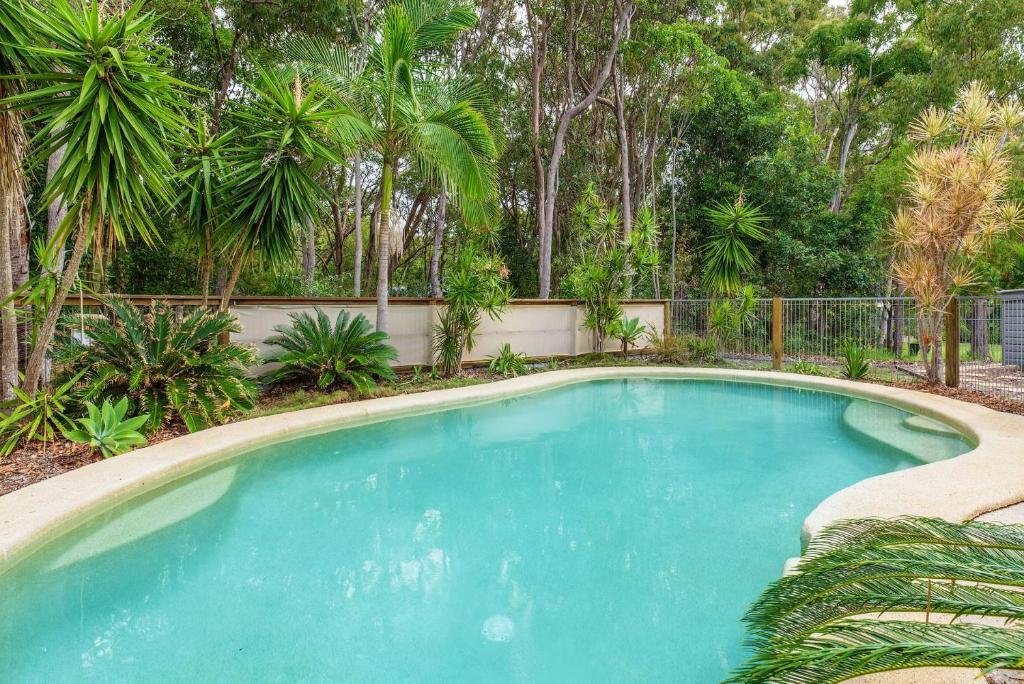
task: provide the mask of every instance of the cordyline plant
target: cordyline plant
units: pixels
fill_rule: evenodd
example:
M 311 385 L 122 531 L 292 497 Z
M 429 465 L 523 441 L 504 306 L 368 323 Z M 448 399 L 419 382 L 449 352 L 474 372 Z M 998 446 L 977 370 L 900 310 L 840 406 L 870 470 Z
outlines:
M 973 83 L 962 91 L 957 105 L 950 111 L 929 108 L 911 128 L 909 136 L 921 145 L 908 161 L 907 198 L 892 219 L 891 232 L 896 252 L 893 273 L 917 304 L 921 360 L 929 383 L 938 383 L 941 359 L 940 344 L 944 313 L 957 289 L 976 284 L 975 261 L 994 238 L 1018 228 L 1023 217 L 1020 204 L 1005 199 L 1009 177 L 1008 143 L 1016 139 L 1024 119 L 1024 111 L 1017 103 L 995 103 L 979 85 Z

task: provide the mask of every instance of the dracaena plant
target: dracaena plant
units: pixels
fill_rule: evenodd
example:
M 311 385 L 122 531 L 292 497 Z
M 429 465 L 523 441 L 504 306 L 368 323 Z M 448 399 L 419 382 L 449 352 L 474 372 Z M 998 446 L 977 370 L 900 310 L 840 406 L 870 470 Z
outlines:
M 395 375 L 389 364 L 397 359 L 397 350 L 386 342 L 388 335 L 382 332 L 374 332 L 365 316 L 360 314 L 353 318 L 346 310 L 340 311 L 333 325 L 329 317 L 319 308 L 314 307 L 315 317 L 303 312 L 290 314 L 291 324 L 275 326 L 276 335 L 266 339 L 264 343 L 279 348 L 263 358 L 266 363 L 276 363 L 281 365 L 267 373 L 261 379 L 269 385 L 290 381 L 314 383 L 320 390 L 347 383 L 363 394 L 375 388 L 378 380 L 395 380 Z
M 180 419 L 191 432 L 221 423 L 254 407 L 257 394 L 256 384 L 248 376 L 248 368 L 256 363 L 256 355 L 253 349 L 235 344 L 217 344 L 221 334 L 241 331 L 233 314 L 195 308 L 178 322 L 173 307 L 158 301 L 147 307 L 139 307 L 115 296 L 103 299 L 108 315 L 83 319 L 80 324 L 84 328 L 85 340 L 72 329 L 65 330 L 55 339 L 54 358 L 60 377 L 81 373 L 81 387 L 100 399 L 128 397 L 131 411 L 150 415 L 145 427 L 151 432 L 175 418 Z
M 832 524 L 813 539 L 796 572 L 771 584 L 745 616 L 753 656 L 726 680 L 734 684 L 772 682 L 778 684 L 832 684 L 863 675 L 911 668 L 936 667 L 991 669 L 1024 667 L 1024 632 L 1014 624 L 1024 616 L 1024 527 L 975 522 L 962 525 L 929 518 L 850 519 Z M 995 618 L 981 625 L 970 616 Z

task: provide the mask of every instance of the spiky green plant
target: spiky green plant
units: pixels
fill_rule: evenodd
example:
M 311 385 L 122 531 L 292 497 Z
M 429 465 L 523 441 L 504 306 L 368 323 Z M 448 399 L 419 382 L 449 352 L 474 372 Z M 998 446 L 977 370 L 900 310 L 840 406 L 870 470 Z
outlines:
M 349 384 L 362 394 L 376 388 L 376 379 L 395 380 L 395 375 L 389 364 L 398 357 L 396 349 L 387 343 L 388 335 L 382 332 L 373 332 L 367 318 L 361 314 L 352 318 L 347 310 L 340 311 L 333 326 L 328 316 L 319 308 L 315 307 L 315 318 L 306 312 L 290 313 L 291 325 L 274 326 L 277 334 L 266 339 L 265 343 L 280 348 L 264 358 L 266 363 L 281 363 L 280 367 L 266 373 L 261 380 L 268 384 L 275 384 L 287 381 L 314 382 L 321 390 L 340 384 Z
M 488 368 L 490 372 L 503 375 L 505 377 L 522 375 L 528 373 L 528 368 L 526 362 L 526 355 L 523 353 L 517 353 L 512 350 L 510 343 L 505 343 L 502 347 L 498 355 L 488 357 L 489 361 Z
M 94 450 L 98 449 L 106 459 L 128 451 L 131 447 L 146 444 L 146 439 L 138 430 L 148 421 L 148 415 L 144 414 L 130 418 L 126 418 L 129 406 L 128 397 L 122 397 L 116 404 L 112 404 L 108 398 L 103 401 L 102 407 L 97 407 L 93 402 L 86 402 L 87 417 L 78 419 L 79 428 L 71 429 L 64 432 L 65 437 L 71 441 L 90 445 Z
M 640 323 L 638 316 L 631 319 L 623 316 L 613 325 L 610 331 L 612 337 L 619 340 L 621 344 L 622 357 L 627 358 L 629 346 L 636 346 L 647 332 L 646 326 Z
M 153 431 L 177 415 L 191 432 L 220 423 L 237 414 L 251 410 L 255 405 L 256 385 L 248 376 L 247 368 L 255 364 L 256 356 L 252 349 L 234 344 L 217 344 L 217 338 L 223 333 L 239 332 L 240 328 L 233 314 L 195 309 L 177 321 L 173 307 L 163 302 L 153 302 L 149 307 L 137 307 L 118 297 L 106 297 L 103 301 L 110 317 L 90 317 L 81 322 L 88 340 L 84 343 L 75 333 L 79 327 L 63 331 L 55 338 L 54 359 L 62 377 L 70 373 L 82 373 L 81 386 L 99 399 L 128 397 L 132 413 L 148 413 L 147 430 Z
M 48 443 L 52 443 L 56 436 L 72 428 L 72 421 L 69 415 L 69 405 L 74 401 L 71 391 L 82 375 L 76 374 L 60 384 L 43 387 L 31 394 L 20 388 L 13 387 L 14 398 L 0 404 L 0 439 L 4 440 L 0 446 L 0 456 L 6 456 L 13 452 L 17 447 L 27 441 L 33 440 L 42 442 L 44 455 Z
M 745 616 L 753 656 L 727 679 L 731 683 L 829 684 L 865 674 L 928 666 L 992 669 L 1024 667 L 1024 632 L 1010 624 L 1024 615 L 1024 527 L 975 522 L 961 525 L 936 519 L 907 517 L 892 519 L 864 519 L 840 521 L 826 528 L 813 539 L 795 574 L 774 582 Z M 964 616 L 989 616 L 1006 622 L 979 626 L 960 619 Z
M 848 342 L 842 347 L 843 364 L 841 372 L 844 377 L 855 380 L 866 378 L 870 371 L 870 364 L 867 360 L 865 350 L 854 342 Z
M 755 267 L 756 260 L 746 243 L 763 241 L 768 238 L 765 229 L 768 219 L 757 207 L 746 203 L 742 194 L 731 204 L 716 202 L 704 211 L 710 223 L 711 233 L 703 247 L 704 263 L 704 284 L 714 294 L 733 296 L 740 291 L 743 273 Z

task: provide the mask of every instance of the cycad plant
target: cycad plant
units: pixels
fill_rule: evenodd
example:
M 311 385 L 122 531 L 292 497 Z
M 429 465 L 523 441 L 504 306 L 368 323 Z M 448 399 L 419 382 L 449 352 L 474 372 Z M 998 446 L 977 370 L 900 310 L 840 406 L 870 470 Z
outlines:
M 59 285 L 26 365 L 24 388 L 31 394 L 37 389 L 47 351 L 65 300 L 76 282 L 79 266 L 90 243 L 103 244 L 110 238 L 122 242 L 132 235 L 151 243 L 158 237 L 155 219 L 171 203 L 173 168 L 168 151 L 184 127 L 182 87 L 165 66 L 169 51 L 155 41 L 155 16 L 141 14 L 142 2 L 131 5 L 123 12 L 107 13 L 99 0 L 45 1 L 42 11 L 27 2 L 18 9 L 34 36 L 34 43 L 25 49 L 42 63 L 25 76 L 35 87 L 5 101 L 9 107 L 31 111 L 27 121 L 39 125 L 33 141 L 35 159 L 46 159 L 59 148 L 66 147 L 61 162 L 42 196 L 43 205 L 59 197 L 67 208 L 67 215 L 53 239 L 62 245 L 72 234 L 76 235 Z
M 1011 624 L 1024 616 L 1024 527 L 977 522 L 962 524 L 924 518 L 846 520 L 831 525 L 814 538 L 794 575 L 783 577 L 768 588 L 746 615 L 753 656 L 727 680 L 734 683 L 830 684 L 861 675 L 910 668 L 936 666 L 985 669 L 1024 667 L 1024 631 Z M 976 616 L 988 617 L 984 624 L 977 624 Z
M 956 290 L 979 282 L 975 263 L 994 238 L 1021 227 L 1024 212 L 1018 202 L 1005 199 L 1012 174 L 1008 145 L 1016 140 L 1024 123 L 1024 109 L 1012 100 L 1001 104 L 991 100 L 983 87 L 974 83 L 963 90 L 955 107 L 950 112 L 930 107 L 910 129 L 910 137 L 918 142 L 919 148 L 908 160 L 907 198 L 893 217 L 890 231 L 895 247 L 894 274 L 916 302 L 921 361 L 929 382 L 938 383 L 940 371 L 939 347 L 945 311 Z
M 133 414 L 148 413 L 147 430 L 153 431 L 175 417 L 180 418 L 191 432 L 202 429 L 253 409 L 256 398 L 256 385 L 248 376 L 248 368 L 256 363 L 256 355 L 252 349 L 234 344 L 217 344 L 221 334 L 241 331 L 234 315 L 197 308 L 177 321 L 173 307 L 157 301 L 148 307 L 137 307 L 122 299 L 110 297 L 103 300 L 109 315 L 83 320 L 86 342 L 76 334 L 78 328 L 61 332 L 54 346 L 54 359 L 61 376 L 82 373 L 81 388 L 91 396 L 116 400 L 127 396 Z
M 386 5 L 370 35 L 365 67 L 359 68 L 343 49 L 322 41 L 294 42 L 289 52 L 317 79 L 331 86 L 339 97 L 361 113 L 375 133 L 364 140 L 380 157 L 382 165 L 379 233 L 377 239 L 377 330 L 388 330 L 389 265 L 391 254 L 391 209 L 395 175 L 403 162 L 424 181 L 444 189 L 448 197 L 477 223 L 493 216 L 496 204 L 495 165 L 498 149 L 491 123 L 494 119 L 493 109 L 480 85 L 469 78 L 449 78 L 444 62 L 436 57 L 453 46 L 458 36 L 475 25 L 478 17 L 473 6 L 450 0 L 393 0 Z
M 315 307 L 315 318 L 304 312 L 290 314 L 291 325 L 275 326 L 276 335 L 266 339 L 265 343 L 279 348 L 265 357 L 265 363 L 277 363 L 281 365 L 267 373 L 261 378 L 267 385 L 291 381 L 315 383 L 318 388 L 324 389 L 343 384 L 352 385 L 360 394 L 374 390 L 378 379 L 395 380 L 395 375 L 389 364 L 397 359 L 397 350 L 386 342 L 388 335 L 382 332 L 374 332 L 365 316 L 360 314 L 352 318 L 347 310 L 340 311 L 333 325 L 329 317 L 319 308 Z
M 748 247 L 748 242 L 759 242 L 767 239 L 766 226 L 768 219 L 758 207 L 747 203 L 742 192 L 733 203 L 715 202 L 705 212 L 710 224 L 711 232 L 703 247 L 704 265 L 704 283 L 708 290 L 716 295 L 734 296 L 740 292 L 743 274 L 756 266 L 756 259 Z

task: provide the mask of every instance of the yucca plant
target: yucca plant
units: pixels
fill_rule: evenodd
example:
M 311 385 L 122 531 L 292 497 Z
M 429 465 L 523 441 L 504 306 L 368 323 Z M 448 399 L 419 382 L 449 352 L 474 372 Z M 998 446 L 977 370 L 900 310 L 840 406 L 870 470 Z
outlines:
M 82 322 L 87 340 L 75 334 L 78 328 L 63 331 L 55 340 L 54 359 L 62 377 L 72 373 L 82 373 L 81 388 L 99 398 L 128 398 L 132 412 L 149 414 L 146 430 L 153 431 L 175 417 L 180 418 L 191 432 L 228 420 L 255 407 L 257 385 L 248 377 L 248 368 L 256 363 L 256 354 L 251 348 L 232 344 L 217 344 L 217 338 L 224 333 L 239 332 L 240 328 L 234 315 L 196 308 L 178 322 L 172 307 L 162 302 L 153 302 L 149 307 L 137 307 L 118 297 L 106 297 L 103 302 L 109 316 L 87 318 Z
M 261 377 L 266 384 L 276 384 L 288 381 L 310 382 L 323 389 L 342 384 L 349 384 L 362 394 L 375 388 L 377 379 L 394 380 L 395 375 L 389 364 L 399 357 L 395 348 L 386 343 L 388 335 L 382 332 L 374 332 L 365 316 L 360 314 L 352 318 L 347 310 L 340 311 L 333 325 L 329 317 L 319 308 L 314 307 L 315 317 L 303 312 L 290 314 L 291 324 L 275 326 L 276 335 L 266 339 L 264 343 L 280 348 L 265 357 L 264 362 L 282 364 Z
M 38 59 L 23 76 L 34 87 L 7 99 L 4 105 L 31 113 L 25 121 L 35 127 L 33 156 L 37 160 L 47 159 L 58 149 L 65 148 L 59 165 L 41 198 L 44 205 L 59 198 L 68 211 L 52 240 L 60 245 L 74 235 L 65 268 L 26 364 L 24 387 L 31 394 L 37 389 L 52 336 L 56 330 L 61 309 L 76 282 L 81 261 L 89 247 L 136 237 L 150 244 L 158 238 L 157 218 L 171 203 L 173 193 L 170 182 L 174 171 L 169 152 L 186 122 L 180 113 L 188 107 L 183 95 L 185 84 L 173 77 L 168 68 L 169 50 L 156 41 L 156 16 L 143 13 L 141 1 L 127 6 L 123 12 L 108 12 L 100 0 L 72 0 L 68 2 L 46 1 L 41 10 L 32 3 L 24 3 L 17 10 L 31 30 L 34 43 L 24 50 Z M 102 266 L 103 256 L 95 253 L 94 260 Z
M 890 233 L 895 247 L 894 274 L 916 303 L 919 339 L 931 342 L 920 344 L 920 358 L 929 382 L 938 383 L 940 371 L 940 344 L 945 311 L 956 290 L 979 282 L 975 264 L 994 238 L 1018 229 L 1024 220 L 1024 212 L 1018 202 L 1005 199 L 1012 174 L 1008 145 L 1016 140 L 1024 123 L 1024 109 L 1016 102 L 995 103 L 980 84 L 972 84 L 963 90 L 955 107 L 950 112 L 930 107 L 910 129 L 910 136 L 920 147 L 908 160 L 909 177 L 906 186 L 907 198 L 892 219 Z
M 86 444 L 100 451 L 105 458 L 123 453 L 135 446 L 146 444 L 146 439 L 138 430 L 148 421 L 148 415 L 144 414 L 130 418 L 126 418 L 129 406 L 128 397 L 122 397 L 116 404 L 112 404 L 108 398 L 103 401 L 102 407 L 97 407 L 93 402 L 86 402 L 87 417 L 78 419 L 79 428 L 64 431 L 65 437 L 71 441 Z
M 842 346 L 843 365 L 841 372 L 844 377 L 856 380 L 866 378 L 870 371 L 870 363 L 867 361 L 866 354 L 863 348 L 853 342 L 848 342 Z
M 991 669 L 1024 667 L 1024 631 L 1011 624 L 1024 616 L 1024 527 L 977 522 L 958 524 L 935 519 L 906 517 L 893 519 L 864 519 L 840 521 L 826 528 L 813 539 L 795 574 L 779 579 L 768 588 L 745 616 L 753 656 L 726 680 L 733 683 L 829 684 L 866 674 L 929 666 Z M 1001 619 L 994 625 L 978 625 L 962 619 L 966 615 Z
M 739 293 L 743 274 L 755 266 L 756 260 L 746 243 L 767 240 L 766 225 L 769 219 L 756 206 L 747 204 L 742 192 L 732 204 L 717 202 L 704 211 L 710 223 L 711 232 L 702 250 L 704 258 L 704 284 L 715 295 L 733 296 Z
M 528 372 L 525 354 L 512 351 L 510 343 L 505 343 L 502 347 L 498 355 L 488 357 L 490 360 L 488 366 L 489 371 L 497 374 L 499 373 L 505 377 L 522 375 Z

